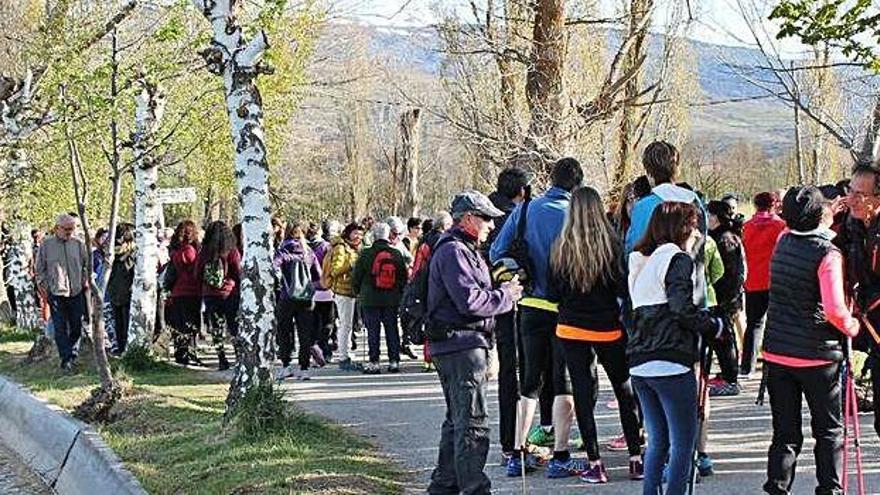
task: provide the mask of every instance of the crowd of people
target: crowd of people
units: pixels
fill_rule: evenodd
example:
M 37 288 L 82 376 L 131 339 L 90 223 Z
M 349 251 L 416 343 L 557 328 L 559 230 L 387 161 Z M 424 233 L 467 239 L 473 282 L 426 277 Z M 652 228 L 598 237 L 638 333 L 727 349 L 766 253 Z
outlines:
M 613 390 L 622 432 L 604 447 L 628 452 L 628 479 L 641 481 L 643 494 L 683 494 L 695 477 L 714 473 L 707 425 L 711 398 L 743 394 L 742 381 L 760 378 L 770 397 L 773 427 L 764 492 L 789 494 L 801 445 L 801 402 L 807 398 L 816 445 L 817 495 L 841 493 L 842 418 L 841 369 L 851 347 L 868 353 L 875 397 L 880 387 L 880 363 L 875 325 L 880 324 L 880 177 L 870 165 L 857 166 L 850 180 L 823 187 L 803 186 L 754 195 L 754 214 L 746 220 L 734 195 L 713 199 L 678 181 L 679 154 L 674 145 L 658 140 L 644 149 L 644 175 L 622 189 L 620 203 L 608 207 L 597 190 L 585 185 L 581 163 L 570 157 L 554 163 L 547 191 L 533 196 L 531 174 L 516 167 L 502 171 L 492 195 L 466 190 L 432 218 L 364 220 L 347 223 L 273 219 L 278 379 L 309 380 L 311 368 L 333 364 L 344 372 L 400 373 L 402 357 L 423 361 L 425 371 L 437 370 L 447 408 L 429 493 L 489 493 L 491 482 L 484 472 L 490 444 L 487 399 L 487 380 L 497 375 L 502 463 L 510 477 L 528 476 L 540 468 L 548 478 L 578 477 L 591 485 L 610 482 L 597 433 L 598 367 L 601 363 Z M 236 335 L 242 252 L 241 229 L 216 220 L 202 230 L 189 219 L 160 236 L 158 332 L 170 329 L 175 362 L 202 365 L 197 341 L 205 329 L 216 349 L 220 369 L 229 368 L 224 344 Z M 75 236 L 76 217 L 61 215 L 51 236 L 39 240 L 35 277 L 48 307 L 62 368 L 72 369 L 82 328 L 83 291 L 90 277 L 102 276 L 104 251 L 111 248 L 105 231 L 98 232 L 90 248 Z M 104 307 L 114 354 L 125 352 L 135 255 L 133 225 L 119 226 Z M 571 454 L 570 433 L 576 419 L 586 460 Z M 366 331 L 367 359 L 355 360 L 356 334 Z M 383 333 L 387 365 L 380 367 Z M 880 433 L 880 415 L 875 401 L 875 427 Z

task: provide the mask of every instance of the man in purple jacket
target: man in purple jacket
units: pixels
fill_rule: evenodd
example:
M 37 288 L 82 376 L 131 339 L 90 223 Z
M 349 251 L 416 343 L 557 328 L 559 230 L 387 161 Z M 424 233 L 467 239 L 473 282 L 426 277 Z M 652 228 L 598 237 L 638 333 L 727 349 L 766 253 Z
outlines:
M 439 239 L 428 269 L 428 331 L 430 351 L 439 375 L 447 406 L 446 418 L 442 426 L 438 460 L 427 492 L 434 494 L 490 494 L 491 483 L 483 471 L 489 448 L 489 426 L 486 408 L 489 364 L 488 354 L 494 343 L 493 333 L 495 316 L 511 311 L 522 294 L 522 288 L 516 278 L 497 289 L 493 288 L 488 268 L 478 249 L 494 227 L 494 219 L 503 215 L 485 195 L 475 191 L 466 191 L 454 197 L 451 213 L 456 225 Z

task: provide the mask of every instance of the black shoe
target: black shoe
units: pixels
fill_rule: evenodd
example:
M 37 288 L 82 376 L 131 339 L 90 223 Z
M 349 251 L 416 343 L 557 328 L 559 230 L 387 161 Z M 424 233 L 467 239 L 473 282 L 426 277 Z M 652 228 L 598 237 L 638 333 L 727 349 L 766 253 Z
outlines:
M 223 371 L 230 369 L 230 364 L 225 356 L 225 352 L 221 350 L 218 354 L 218 370 Z
M 411 359 L 416 360 L 420 358 L 412 351 L 412 350 L 409 345 L 408 345 L 401 347 L 401 354 L 405 355 Z
M 174 359 L 175 363 L 185 366 L 189 365 L 189 357 L 187 352 L 176 351 L 174 355 Z
M 196 353 L 192 351 L 187 351 L 186 356 L 187 360 L 193 363 L 198 366 L 204 367 L 205 366 L 202 360 L 198 357 Z
M 350 350 L 353 351 L 357 350 L 357 339 L 352 339 Z

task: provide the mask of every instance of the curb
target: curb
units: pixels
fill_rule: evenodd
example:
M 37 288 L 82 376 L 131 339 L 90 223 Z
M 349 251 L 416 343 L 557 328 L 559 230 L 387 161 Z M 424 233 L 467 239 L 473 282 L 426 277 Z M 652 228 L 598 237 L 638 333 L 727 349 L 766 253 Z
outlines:
M 59 408 L 33 396 L 20 385 L 0 375 L 0 441 L 13 451 L 50 487 L 60 495 L 86 495 L 99 494 L 130 495 L 147 495 L 135 477 L 125 469 L 121 461 L 90 426 L 73 418 Z

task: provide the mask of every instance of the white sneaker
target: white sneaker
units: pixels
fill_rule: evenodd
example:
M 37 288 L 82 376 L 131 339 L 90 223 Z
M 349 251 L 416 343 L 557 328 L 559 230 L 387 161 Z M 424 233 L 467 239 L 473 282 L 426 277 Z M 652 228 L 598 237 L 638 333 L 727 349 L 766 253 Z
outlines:
M 296 380 L 305 381 L 309 381 L 311 377 L 310 376 L 309 370 L 301 370 L 296 373 Z
M 287 366 L 279 368 L 276 373 L 276 380 L 281 381 L 285 379 L 295 375 L 295 373 L 292 365 Z

